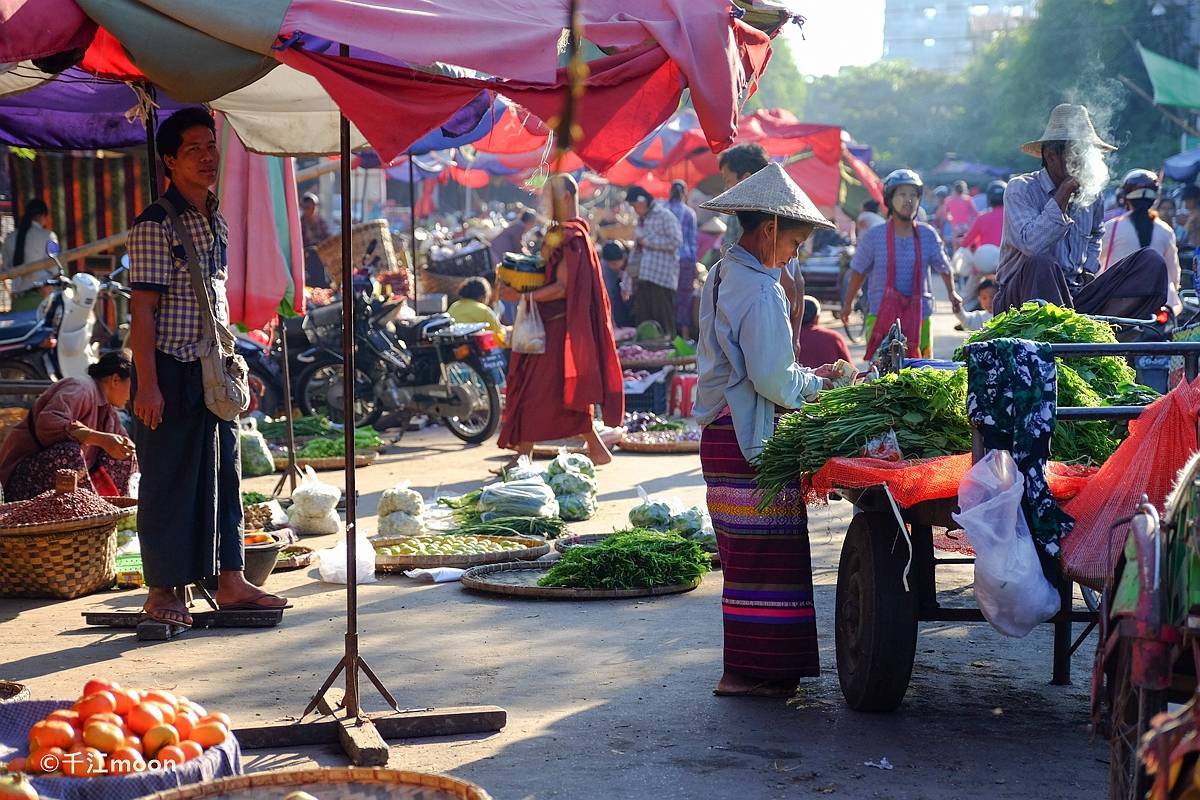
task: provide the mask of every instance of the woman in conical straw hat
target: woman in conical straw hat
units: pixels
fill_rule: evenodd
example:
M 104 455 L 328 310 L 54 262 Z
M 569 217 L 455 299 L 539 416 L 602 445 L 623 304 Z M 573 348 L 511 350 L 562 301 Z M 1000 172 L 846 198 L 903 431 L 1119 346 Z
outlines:
M 771 164 L 702 206 L 708 209 L 736 215 L 744 233 L 712 270 L 703 291 L 700 315 L 698 396 L 694 412 L 702 426 L 701 461 L 708 488 L 708 502 L 723 565 L 724 672 L 715 690 L 718 695 L 790 697 L 799 679 L 820 674 L 805 504 L 798 490 L 785 492 L 764 511 L 759 512 L 753 461 L 774 429 L 776 414 L 813 399 L 835 373 L 828 365 L 814 371 L 795 364 L 788 302 L 780 282 L 781 271 L 816 227 L 834 228 L 778 164 Z

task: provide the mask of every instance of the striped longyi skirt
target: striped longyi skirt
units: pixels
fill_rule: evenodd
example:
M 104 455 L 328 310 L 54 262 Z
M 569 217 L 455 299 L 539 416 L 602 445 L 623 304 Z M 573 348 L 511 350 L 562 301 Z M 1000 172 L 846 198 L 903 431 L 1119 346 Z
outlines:
M 724 670 L 757 679 L 780 683 L 820 675 L 806 509 L 798 487 L 782 494 L 765 512 L 757 509 L 755 469 L 743 458 L 730 416 L 720 417 L 704 429 L 701 444 L 701 463 L 707 487 L 707 503 L 717 537 L 724 578 L 722 601 L 724 636 Z

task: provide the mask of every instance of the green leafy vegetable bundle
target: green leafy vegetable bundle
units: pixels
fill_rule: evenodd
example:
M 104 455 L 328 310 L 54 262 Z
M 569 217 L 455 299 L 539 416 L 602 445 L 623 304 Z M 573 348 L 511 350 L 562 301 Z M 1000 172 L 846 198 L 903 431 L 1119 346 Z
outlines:
M 503 517 L 484 522 L 462 524 L 451 532 L 456 535 L 495 536 L 539 536 L 549 539 L 557 538 L 564 532 L 566 526 L 563 519 L 555 517 Z
M 345 456 L 345 444 L 343 436 L 339 435 L 335 437 L 325 437 L 314 439 L 303 446 L 297 454 L 302 458 L 340 458 Z M 359 452 L 378 448 L 382 443 L 381 437 L 372 428 L 357 428 L 354 433 L 355 451 Z
M 921 458 L 968 452 L 971 447 L 971 431 L 966 415 L 966 369 L 951 371 L 921 368 L 885 375 L 876 381 L 825 390 L 811 403 L 781 419 L 757 460 L 758 484 L 765 506 L 802 473 L 814 472 L 832 457 L 857 457 L 867 441 L 893 430 L 904 458 Z
M 293 418 L 293 428 L 295 436 L 321 436 L 331 431 L 331 423 L 329 419 L 320 415 Z M 266 438 L 276 440 L 284 439 L 287 434 L 287 424 L 286 419 L 272 422 L 262 422 L 258 424 L 258 429 Z
M 637 528 L 616 533 L 597 544 L 572 547 L 561 558 L 537 583 L 542 586 L 600 589 L 634 589 L 690 583 L 700 578 L 711 569 L 711 562 L 701 545 L 672 534 L 662 534 Z
M 482 495 L 482 488 L 458 497 L 445 497 L 438 500 L 439 504 L 451 509 L 453 519 L 461 526 L 476 524 L 480 522 L 479 501 Z

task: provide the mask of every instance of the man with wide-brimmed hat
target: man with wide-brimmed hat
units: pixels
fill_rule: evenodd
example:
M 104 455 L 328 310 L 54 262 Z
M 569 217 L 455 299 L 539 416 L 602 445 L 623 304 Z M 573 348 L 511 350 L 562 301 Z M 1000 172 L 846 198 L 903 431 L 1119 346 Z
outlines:
M 794 362 L 789 303 L 780 279 L 784 267 L 816 227 L 834 228 L 778 164 L 770 164 L 701 207 L 737 216 L 743 233 L 711 270 L 702 294 L 699 324 L 697 400 L 693 411 L 702 426 L 701 463 L 708 490 L 708 500 L 725 576 L 722 604 L 724 619 L 724 672 L 715 690 L 720 695 L 786 697 L 795 691 L 799 678 L 820 675 L 805 502 L 797 487 L 781 493 L 760 513 L 756 470 L 750 465 L 774 430 L 776 414 L 811 400 L 834 373 L 828 365 L 813 371 Z
M 1083 105 L 1061 104 L 1054 108 L 1041 138 L 1023 144 L 1022 151 L 1043 161 L 1039 171 L 1017 176 L 1010 181 L 1004 195 L 1005 221 L 993 308 L 997 314 L 1031 300 L 1043 300 L 1086 313 L 1149 318 L 1166 300 L 1166 266 L 1159 254 L 1141 249 L 1097 277 L 1104 224 L 1104 202 L 1097 188 L 1081 186 L 1084 182 L 1102 185 L 1107 175 L 1087 175 L 1086 163 L 1096 163 L 1098 154 L 1117 150 L 1097 134 L 1088 111 Z M 1091 188 L 1094 196 L 1081 199 L 1081 189 Z

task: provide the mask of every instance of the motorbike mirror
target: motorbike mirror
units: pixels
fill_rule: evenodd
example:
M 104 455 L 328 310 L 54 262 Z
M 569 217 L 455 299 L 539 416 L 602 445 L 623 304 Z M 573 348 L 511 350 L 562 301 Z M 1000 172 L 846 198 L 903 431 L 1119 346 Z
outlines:
M 46 253 L 48 257 L 55 258 L 60 254 L 61 250 L 60 244 L 55 239 L 51 239 L 47 242 L 46 249 Z

